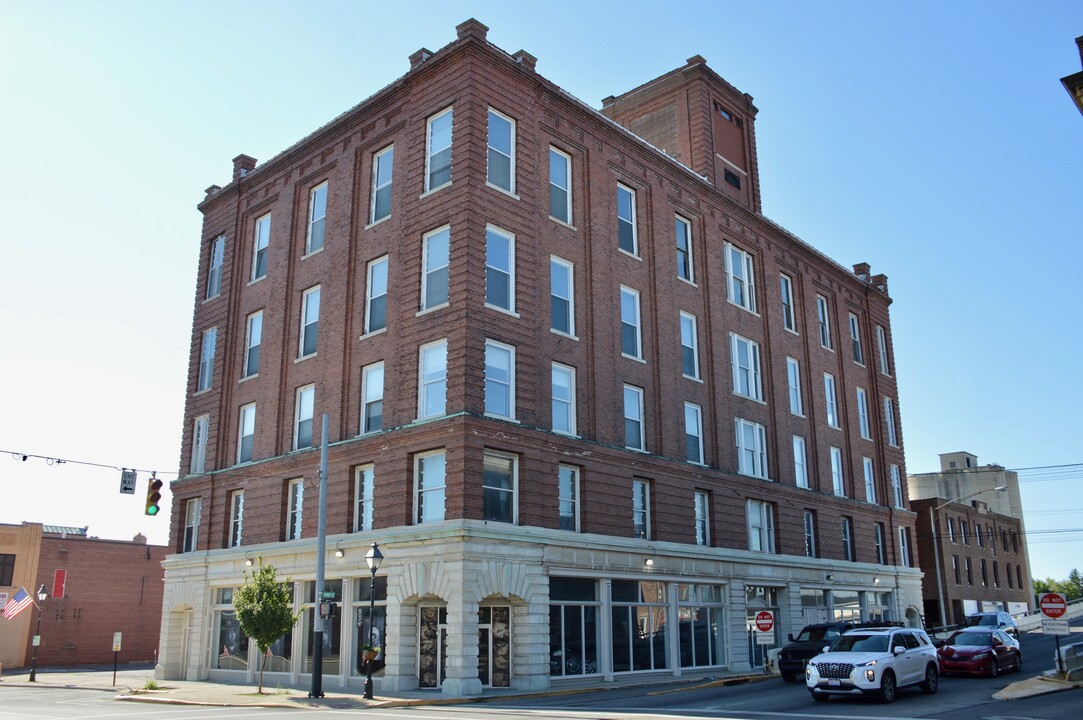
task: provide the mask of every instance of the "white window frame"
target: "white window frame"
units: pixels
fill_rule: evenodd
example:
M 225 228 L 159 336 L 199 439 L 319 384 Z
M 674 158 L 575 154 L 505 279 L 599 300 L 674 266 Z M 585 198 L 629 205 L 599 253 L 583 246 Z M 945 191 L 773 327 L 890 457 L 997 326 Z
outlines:
M 184 533 L 181 552 L 185 553 L 197 551 L 198 546 L 198 538 L 201 515 L 201 498 L 196 498 L 188 499 L 185 506 Z
M 639 257 L 638 246 L 637 212 L 636 203 L 636 191 L 628 186 L 618 182 L 617 185 L 617 215 L 618 237 L 618 250 L 634 257 Z M 632 247 L 631 251 L 620 246 L 620 235 L 619 230 L 622 222 L 631 225 Z M 621 217 L 621 200 L 622 192 L 627 194 L 630 199 L 630 217 Z
M 853 359 L 856 364 L 864 366 L 864 353 L 861 340 L 859 318 L 853 313 L 849 313 L 848 319 L 851 337 L 851 346 Z
M 835 429 L 841 429 L 837 400 L 835 379 L 833 375 L 829 373 L 824 373 L 824 381 L 826 418 L 828 426 Z
M 876 482 L 873 459 L 868 457 L 863 457 L 862 461 L 864 478 L 865 495 L 867 503 L 877 504 L 876 489 Z
M 237 463 L 251 462 L 254 457 L 255 423 L 256 419 L 256 403 L 250 403 L 243 406 L 239 409 L 238 444 L 237 445 Z M 250 436 L 252 437 L 252 457 L 242 461 L 242 453 L 245 438 Z M 251 433 L 246 435 L 246 425 L 251 425 Z M 250 422 L 247 421 L 251 418 Z
M 572 176 L 571 172 L 572 160 L 570 155 L 550 145 L 549 149 L 550 153 L 549 184 L 550 188 L 550 217 L 569 226 L 573 224 L 572 207 Z M 561 218 L 552 214 L 554 187 L 565 194 L 564 211 L 565 217 Z M 564 172 L 567 188 L 553 182 L 553 163 L 554 157 L 564 160 Z
M 727 241 L 724 245 L 725 259 L 725 265 L 727 276 L 727 300 L 733 304 L 755 314 L 757 310 L 755 294 L 755 283 L 754 260 L 751 254 Z M 739 266 L 740 272 L 735 272 L 735 264 Z
M 486 180 L 487 184 L 508 194 L 515 195 L 516 189 L 516 121 L 507 115 L 489 106 L 488 111 L 487 134 L 487 169 Z M 509 158 L 509 186 L 505 187 L 493 181 L 492 173 L 493 169 L 491 159 L 494 152 Z M 508 124 L 509 142 L 509 155 L 494 147 L 492 143 L 493 135 L 493 122 L 494 116 Z
M 268 213 L 256 219 L 254 228 L 252 264 L 250 277 L 250 281 L 254 282 L 267 276 L 268 256 L 272 214 Z M 262 274 L 260 270 L 260 264 L 261 252 L 264 259 Z
M 209 391 L 213 386 L 213 371 L 216 348 L 217 327 L 212 327 L 202 332 L 201 339 L 200 361 L 196 392 L 199 393 Z
M 377 218 L 378 200 L 380 192 L 386 189 L 389 197 L 393 188 L 394 170 L 394 146 L 393 144 L 375 153 L 373 157 L 372 190 L 369 219 L 370 224 L 374 224 L 392 216 L 390 196 L 387 203 L 387 213 Z M 386 155 L 390 157 L 385 178 L 381 172 L 381 166 Z
M 642 335 L 642 323 L 640 293 L 634 289 L 621 284 L 620 289 L 620 312 L 621 334 L 621 354 L 625 357 L 637 360 L 643 360 Z M 624 347 L 624 328 L 626 324 L 635 330 L 636 351 L 634 355 L 627 354 Z M 625 315 L 625 300 L 626 296 L 632 303 L 631 309 L 634 314 L 634 322 L 629 322 Z
M 574 271 L 574 264 L 555 255 L 550 255 L 550 331 L 559 335 L 575 338 Z M 552 310 L 554 298 L 565 301 L 567 305 L 568 332 L 552 327 Z M 553 271 L 555 266 L 567 271 L 568 291 L 568 297 L 564 297 L 555 292 L 553 280 L 554 276 Z
M 295 411 L 293 441 L 293 450 L 299 450 L 314 447 L 318 439 L 316 435 L 314 406 L 315 402 L 315 384 L 311 384 L 297 388 L 295 398 Z M 301 423 L 307 421 L 310 425 L 310 444 L 305 446 L 299 445 L 300 439 Z
M 262 329 L 263 311 L 261 310 L 248 315 L 246 323 L 246 334 L 245 347 L 243 359 L 242 378 L 246 379 L 259 376 L 260 349 L 262 337 Z M 255 368 L 253 372 L 251 368 L 253 351 L 255 354 Z
M 761 552 L 774 555 L 776 551 L 774 523 L 774 507 L 772 503 L 756 500 L 748 500 L 746 507 L 747 530 L 748 536 L 748 550 L 754 552 Z
M 899 508 L 904 508 L 903 495 L 903 491 L 899 466 L 895 464 L 891 464 L 889 468 L 889 472 L 892 488 L 894 507 Z M 964 543 L 966 535 L 964 531 Z
M 577 428 L 576 405 L 577 400 L 576 387 L 576 368 L 554 362 L 551 366 L 551 388 L 552 396 L 551 400 L 552 406 L 551 425 L 553 432 L 571 436 L 577 436 Z M 568 420 L 568 427 L 558 427 L 558 415 L 557 410 L 558 404 L 565 409 Z M 563 389 L 558 386 L 557 380 L 558 374 L 567 378 L 566 396 L 558 397 L 558 388 Z
M 446 225 L 423 234 L 421 289 L 420 300 L 420 313 L 448 305 L 450 301 L 450 225 Z M 445 296 L 441 299 L 436 299 L 429 305 L 428 292 L 429 279 L 444 270 L 447 277 Z M 447 258 L 430 259 L 430 241 L 445 232 L 447 236 Z M 430 264 L 433 262 L 442 262 L 438 265 Z
M 516 454 L 485 448 L 483 452 L 483 469 L 486 456 L 487 457 L 511 462 L 511 469 L 510 488 L 506 489 L 489 486 L 485 484 L 485 475 L 483 470 L 482 477 L 482 490 L 483 496 L 486 491 L 494 491 L 511 495 L 511 517 L 505 520 L 484 518 L 488 522 L 495 522 L 518 525 L 518 471 L 519 459 Z M 483 517 L 484 515 L 484 499 L 483 501 Z
M 516 315 L 516 243 L 514 234 L 492 225 L 486 225 L 486 275 L 485 306 L 491 308 Z M 506 306 L 494 301 L 490 296 L 490 288 L 489 277 L 490 273 L 499 273 L 506 276 L 508 280 L 508 296 Z M 507 243 L 508 268 L 500 268 L 493 264 L 489 251 L 491 236 L 501 239 Z
M 287 506 L 286 541 L 300 539 L 303 527 L 304 481 L 303 477 L 290 480 L 287 484 Z
M 485 416 L 513 420 L 516 415 L 515 407 L 516 375 L 516 347 L 490 339 L 487 339 L 485 345 Z M 489 376 L 489 367 L 497 367 L 491 362 L 498 357 L 506 357 L 508 366 L 506 370 L 509 377 L 505 380 Z M 496 408 L 489 404 L 495 401 L 495 396 L 491 397 L 490 386 L 499 386 L 507 389 L 507 407 Z M 496 368 L 502 370 L 506 368 Z
M 791 357 L 787 357 L 787 377 L 789 404 L 790 413 L 799 417 L 804 417 L 803 406 L 803 400 L 801 390 L 801 381 L 800 364 L 798 360 Z
M 373 527 L 374 504 L 373 500 L 374 486 L 374 465 L 370 463 L 355 467 L 354 500 L 354 532 L 372 531 Z
M 854 562 L 856 558 L 854 551 L 853 520 L 848 516 L 841 517 L 841 525 L 843 552 L 843 560 L 850 562 Z
M 752 422 L 741 418 L 735 418 L 736 445 L 738 460 L 738 472 L 744 475 L 769 480 L 765 427 L 761 424 Z M 746 430 L 751 434 L 751 446 L 746 447 Z
M 731 332 L 731 363 L 734 394 L 761 402 L 763 401 L 762 384 L 760 369 L 760 344 L 752 340 Z M 747 368 L 740 360 L 742 349 L 748 361 Z M 747 392 L 743 389 L 747 386 Z
M 679 215 L 675 215 L 675 227 L 677 258 L 677 277 L 691 284 L 695 284 L 693 240 L 693 233 L 691 221 Z M 685 259 L 686 271 L 684 275 L 681 271 L 681 261 L 682 255 Z M 681 249 L 682 229 L 686 247 Z
M 389 273 L 389 256 L 385 255 L 368 262 L 366 281 L 365 326 L 364 331 L 366 335 L 381 331 L 386 329 L 388 309 Z M 383 308 L 383 324 L 379 327 L 373 327 L 373 304 L 380 299 L 384 299 Z M 382 284 L 382 292 L 379 291 Z
M 700 406 L 689 402 L 684 402 L 685 443 L 687 452 L 690 438 L 695 437 L 698 458 L 687 457 L 689 463 L 706 466 L 702 421 L 702 410 Z
M 874 523 L 874 529 L 875 533 L 874 540 L 874 544 L 876 552 L 877 563 L 881 565 L 886 565 L 886 551 L 884 535 L 884 527 L 883 523 Z M 956 565 L 956 573 L 959 571 Z M 957 561 L 957 555 L 954 559 Z
M 905 527 L 898 528 L 900 562 L 903 567 L 912 567 L 912 562 L 910 548 L 909 535 Z M 983 585 L 986 584 L 984 574 L 983 575 Z M 982 562 L 985 562 L 983 558 Z
M 817 315 L 820 343 L 822 347 L 828 350 L 833 350 L 831 339 L 831 327 L 829 305 L 826 297 L 817 293 L 816 298 Z
M 235 490 L 230 493 L 230 522 L 229 547 L 237 547 L 241 546 L 243 538 L 244 490 Z
M 876 328 L 880 369 L 881 375 L 890 376 L 890 366 L 888 354 L 886 331 L 883 326 L 877 324 Z
M 193 425 L 192 448 L 190 462 L 190 474 L 200 474 L 205 471 L 208 442 L 210 414 L 202 414 L 194 418 Z
M 318 337 L 320 306 L 321 286 L 317 285 L 304 290 L 302 300 L 301 323 L 299 336 L 298 359 L 315 356 L 318 352 Z M 310 329 L 315 335 L 314 341 L 315 349 L 309 353 L 305 354 L 305 347 L 307 335 Z
M 809 483 L 807 463 L 806 444 L 804 438 L 798 435 L 793 435 L 793 452 L 795 472 L 795 483 L 797 487 L 805 488 L 809 488 Z
M 447 349 L 448 343 L 446 338 L 424 344 L 419 347 L 418 394 L 418 420 L 446 415 L 447 365 Z M 443 371 L 438 377 L 435 373 L 432 378 L 426 381 L 425 370 L 425 360 L 429 352 L 443 352 Z M 426 414 L 425 410 L 430 392 L 438 389 L 443 392 L 444 398 L 444 406 L 440 412 Z M 436 372 L 437 366 L 432 366 Z
M 633 515 L 633 538 L 651 540 L 651 489 L 649 481 L 642 479 L 633 479 L 632 487 L 633 501 L 632 505 Z M 643 527 L 642 533 L 637 532 L 636 527 Z M 641 518 L 641 523 L 636 522 Z
M 444 521 L 446 514 L 446 477 L 446 449 L 440 449 L 415 455 L 414 464 L 414 516 L 415 524 L 420 524 Z M 436 484 L 426 487 L 423 472 L 428 460 L 437 457 L 442 458 L 442 464 L 443 478 Z M 439 496 L 441 501 L 439 510 L 431 515 L 425 514 L 424 499 L 426 495 Z
M 558 523 L 563 524 L 562 518 L 572 517 L 573 528 L 560 528 L 569 531 L 580 532 L 580 468 L 571 465 L 562 464 L 558 465 Z M 570 506 L 572 515 L 566 515 L 563 510 L 566 506 Z M 567 473 L 568 481 L 561 477 L 561 473 Z M 570 498 L 566 491 L 570 489 Z
M 220 295 L 221 291 L 222 272 L 224 263 L 224 255 L 225 235 L 220 235 L 212 241 L 210 246 L 207 282 L 205 300 L 210 300 Z
M 863 388 L 857 387 L 856 392 L 857 402 L 859 414 L 859 428 L 861 438 L 872 441 L 870 421 L 868 410 L 867 393 Z
M 324 181 L 310 190 L 309 209 L 305 249 L 305 255 L 319 251 L 324 247 L 326 236 L 326 223 L 327 207 L 329 198 L 328 181 Z M 320 223 L 319 246 L 314 246 L 313 239 L 317 223 Z M 322 215 L 316 216 L 319 211 L 319 197 L 322 193 L 323 201 Z
M 815 531 L 815 513 L 810 510 L 803 510 L 803 532 L 805 547 L 805 553 L 806 557 L 815 558 L 817 554 Z
M 383 360 L 366 366 L 362 370 L 362 384 L 360 418 L 360 434 L 364 435 L 381 431 L 383 427 L 383 412 L 385 368 Z M 378 401 L 381 406 L 380 419 L 380 427 L 368 427 L 368 408 Z
M 453 107 L 449 107 L 427 118 L 426 126 L 426 156 L 424 190 L 427 194 L 451 184 L 453 178 L 450 172 L 448 180 L 437 185 L 432 185 L 432 160 L 435 155 L 446 150 L 452 151 L 454 139 L 454 128 Z M 434 148 L 433 141 L 433 128 L 435 123 L 442 120 L 445 116 L 449 118 L 448 143 L 438 148 Z M 449 168 L 453 168 L 453 157 L 449 157 Z
M 836 496 L 847 497 L 845 487 L 845 479 L 842 452 L 840 448 L 831 446 L 829 451 L 831 467 L 833 492 Z
M 797 334 L 796 317 L 796 311 L 794 303 L 793 288 L 793 278 L 789 275 L 785 273 L 780 273 L 780 290 L 783 314 L 783 328 Z
M 886 425 L 887 440 L 889 445 L 893 447 L 898 447 L 898 441 L 893 400 L 889 397 L 884 397 L 884 410 Z
M 697 545 L 708 547 L 711 545 L 710 527 L 710 495 L 707 491 L 696 490 L 694 494 L 695 530 L 695 540 Z
M 946 522 L 948 533 L 949 539 L 952 544 L 957 544 L 957 539 L 955 519 L 954 517 L 947 517 Z
M 642 388 L 624 383 L 623 389 L 624 409 L 624 436 L 626 448 L 642 452 L 646 450 L 645 439 L 644 414 L 644 392 Z M 637 446 L 628 444 L 628 421 L 638 422 L 638 428 L 639 442 Z M 629 407 L 629 394 L 633 400 L 631 407 Z M 630 410 L 638 414 L 633 416 L 629 416 Z
M 682 376 L 694 380 L 700 380 L 700 365 L 698 355 L 698 322 L 696 316 L 681 310 L 679 314 L 681 344 L 682 348 L 681 359 Z M 691 352 L 693 374 L 687 374 L 685 366 L 685 349 Z

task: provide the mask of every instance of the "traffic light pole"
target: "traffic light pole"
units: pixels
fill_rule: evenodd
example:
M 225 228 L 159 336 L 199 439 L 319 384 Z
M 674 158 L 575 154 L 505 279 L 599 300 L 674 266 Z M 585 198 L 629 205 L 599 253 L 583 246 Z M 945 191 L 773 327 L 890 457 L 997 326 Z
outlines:
M 319 500 L 315 597 L 313 633 L 313 662 L 312 685 L 308 696 L 314 698 L 323 697 L 322 682 L 323 647 L 325 634 L 324 619 L 321 615 L 325 578 L 326 524 L 328 451 L 329 415 L 325 412 L 322 416 L 322 436 L 320 454 L 319 487 Z

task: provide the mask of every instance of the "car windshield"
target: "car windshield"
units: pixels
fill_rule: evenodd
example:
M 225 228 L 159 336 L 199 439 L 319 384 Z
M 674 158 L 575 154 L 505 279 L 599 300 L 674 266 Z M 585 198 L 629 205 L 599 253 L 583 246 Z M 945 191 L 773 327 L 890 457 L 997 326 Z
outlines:
M 967 626 L 993 626 L 997 625 L 996 615 L 975 615 L 967 617 L 966 622 Z
M 947 644 L 954 646 L 991 646 L 991 634 L 986 632 L 960 631 L 953 634 L 948 640 Z
M 838 637 L 830 648 L 830 652 L 888 652 L 888 635 L 876 635 L 850 634 Z

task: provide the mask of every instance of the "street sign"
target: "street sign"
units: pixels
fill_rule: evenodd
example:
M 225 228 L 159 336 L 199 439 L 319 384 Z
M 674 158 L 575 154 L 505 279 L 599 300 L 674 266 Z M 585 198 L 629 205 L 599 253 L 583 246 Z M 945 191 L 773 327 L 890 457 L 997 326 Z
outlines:
M 1039 599 L 1039 606 L 1042 614 L 1047 618 L 1055 620 L 1061 618 L 1065 615 L 1067 608 L 1066 597 L 1062 594 L 1049 592 L 1041 595 Z
M 136 472 L 133 470 L 122 470 L 120 489 L 120 493 L 135 495 L 136 477 Z
M 335 600 L 336 598 L 337 592 L 333 590 L 324 590 L 322 593 L 322 599 L 329 600 Z
M 767 632 L 756 632 L 756 644 L 765 646 L 774 644 L 774 637 L 773 633 Z
M 32 638 L 32 646 L 35 647 L 39 647 L 41 643 L 41 636 L 39 635 L 34 635 Z
M 1044 634 L 1057 635 L 1067 635 L 1071 634 L 1068 620 L 1063 620 L 1043 619 L 1042 628 Z
M 112 651 L 115 653 L 121 651 L 122 637 L 122 632 L 113 632 L 113 644 Z
M 771 632 L 774 626 L 774 614 L 767 610 L 758 612 L 755 619 L 756 629 L 762 633 L 767 633 Z

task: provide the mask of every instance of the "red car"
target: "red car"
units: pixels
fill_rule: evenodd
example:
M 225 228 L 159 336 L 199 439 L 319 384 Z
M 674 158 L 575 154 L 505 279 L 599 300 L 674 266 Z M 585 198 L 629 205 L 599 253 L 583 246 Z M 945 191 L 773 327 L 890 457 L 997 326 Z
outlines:
M 984 629 L 976 626 L 956 631 L 938 651 L 938 656 L 941 675 L 956 674 L 981 675 L 996 677 L 1000 671 L 1008 669 L 1022 670 L 1022 657 L 1018 641 L 1002 630 Z

